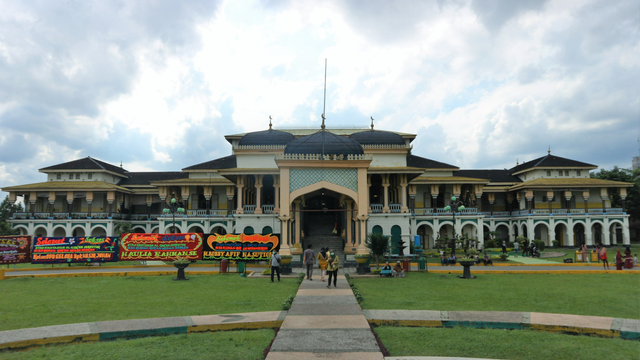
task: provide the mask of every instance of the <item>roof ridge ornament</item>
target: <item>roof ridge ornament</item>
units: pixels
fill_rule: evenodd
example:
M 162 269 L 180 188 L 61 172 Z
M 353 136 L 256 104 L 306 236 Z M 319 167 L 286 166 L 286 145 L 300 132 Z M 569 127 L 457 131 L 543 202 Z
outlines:
M 371 115 L 371 130 L 374 130 L 374 119 Z
M 322 120 L 321 129 L 324 130 L 325 130 L 325 115 L 323 112 L 321 115 Z
M 269 130 L 272 130 L 272 118 L 270 114 L 269 116 L 269 121 L 270 119 L 269 124 Z
M 550 144 L 548 150 L 548 155 L 550 155 Z

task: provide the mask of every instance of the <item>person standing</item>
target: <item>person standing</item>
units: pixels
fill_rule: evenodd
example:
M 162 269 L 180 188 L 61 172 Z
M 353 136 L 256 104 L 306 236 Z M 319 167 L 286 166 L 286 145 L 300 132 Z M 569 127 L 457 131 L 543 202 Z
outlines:
M 617 249 L 617 253 L 615 258 L 616 270 L 622 270 L 623 264 L 622 256 L 619 249 L 618 251 Z
M 503 241 L 502 246 L 502 252 L 503 254 L 507 254 L 506 241 Z
M 588 250 L 586 244 L 583 244 L 582 247 L 582 252 L 583 262 L 589 262 L 588 254 Z
M 599 256 L 603 263 L 603 267 L 608 270 L 609 269 L 609 265 L 607 255 L 606 248 L 607 247 L 603 246 L 600 249 Z
M 529 247 L 528 240 L 526 239 L 524 240 L 523 241 L 523 249 L 522 256 L 525 257 L 527 256 L 529 251 Z
M 321 281 L 325 283 L 325 275 L 327 267 L 327 260 L 328 256 L 327 252 L 328 248 L 321 248 L 321 250 L 318 255 L 317 259 L 318 259 L 319 266 L 321 273 Z
M 519 243 L 516 239 L 516 241 L 514 241 L 514 245 L 515 255 L 516 259 L 518 257 L 519 249 Z
M 309 244 L 304 252 L 303 257 L 303 263 L 306 265 L 307 269 L 307 280 L 308 280 L 312 281 L 313 267 L 315 263 L 315 252 L 311 249 L 313 245 Z
M 328 265 L 327 269 L 328 273 L 328 283 L 327 288 L 330 288 L 332 277 L 334 282 L 334 287 L 337 287 L 337 275 L 339 267 L 339 260 L 338 256 L 336 256 L 334 251 L 331 251 L 329 257 L 327 261 Z
M 280 281 L 280 269 L 281 257 L 279 254 L 277 249 L 274 249 L 273 253 L 272 254 L 270 263 L 271 265 L 271 283 L 275 282 L 274 281 L 274 273 L 277 273 L 277 278 L 279 283 Z

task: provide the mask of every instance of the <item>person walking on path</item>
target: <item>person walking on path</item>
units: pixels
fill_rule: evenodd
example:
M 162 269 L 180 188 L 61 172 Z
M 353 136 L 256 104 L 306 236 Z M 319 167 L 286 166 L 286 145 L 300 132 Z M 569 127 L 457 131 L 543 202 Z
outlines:
M 607 256 L 606 247 L 602 246 L 600 249 L 599 256 L 603 263 L 603 267 L 608 270 L 609 269 L 609 265 Z
M 506 241 L 503 241 L 502 246 L 502 252 L 503 254 L 507 254 Z
M 583 262 L 590 262 L 588 255 L 588 250 L 586 244 L 583 244 L 582 247 L 582 254 Z
M 330 288 L 331 284 L 332 277 L 333 277 L 334 287 L 337 287 L 337 275 L 339 267 L 339 260 L 338 256 L 336 256 L 334 251 L 331 251 L 329 257 L 327 261 L 328 265 L 327 269 L 328 273 L 328 283 L 327 288 Z
M 272 254 L 270 264 L 271 262 L 271 283 L 275 282 L 274 281 L 274 273 L 277 273 L 277 278 L 279 283 L 280 281 L 280 269 L 281 257 L 279 254 L 277 249 L 274 249 L 273 253 Z
M 303 263 L 306 265 L 307 269 L 307 280 L 312 280 L 313 268 L 314 263 L 315 265 L 315 252 L 311 249 L 313 245 L 309 244 L 304 252 L 303 257 Z
M 519 249 L 519 243 L 516 239 L 516 241 L 514 241 L 514 245 L 515 255 L 516 259 L 518 257 Z
M 325 283 L 325 275 L 327 267 L 327 260 L 328 256 L 327 252 L 327 248 L 321 248 L 321 250 L 318 255 L 317 259 L 318 259 L 319 266 L 321 273 L 321 281 Z

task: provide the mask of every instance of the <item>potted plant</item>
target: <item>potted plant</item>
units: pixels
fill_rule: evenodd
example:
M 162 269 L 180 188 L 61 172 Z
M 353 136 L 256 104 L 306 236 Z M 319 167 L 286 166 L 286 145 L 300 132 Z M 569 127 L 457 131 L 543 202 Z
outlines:
M 293 257 L 292 255 L 280 255 L 281 259 L 281 265 L 286 266 L 290 265 L 291 262 Z
M 184 269 L 188 267 L 191 262 L 192 261 L 188 259 L 183 257 L 178 257 L 171 263 L 178 269 L 177 278 L 173 280 L 187 280 L 189 279 L 185 277 Z

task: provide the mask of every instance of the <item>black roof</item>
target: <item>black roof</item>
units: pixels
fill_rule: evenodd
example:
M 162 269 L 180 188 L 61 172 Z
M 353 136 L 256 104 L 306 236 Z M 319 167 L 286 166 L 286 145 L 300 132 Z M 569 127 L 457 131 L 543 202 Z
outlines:
M 364 151 L 361 145 L 356 141 L 346 137 L 333 134 L 328 131 L 319 131 L 319 132 L 292 140 L 285 148 L 284 153 L 287 154 L 327 154 L 344 155 L 363 154 Z
M 117 173 L 127 177 L 126 170 L 120 167 L 92 158 L 88 156 L 88 157 L 59 164 L 47 167 L 40 169 L 40 171 L 47 170 L 105 170 Z
M 386 131 L 368 130 L 351 134 L 349 137 L 350 138 L 355 140 L 362 145 L 388 144 L 399 145 L 404 145 L 405 143 L 403 137 L 395 133 Z
M 128 172 L 129 177 L 128 179 L 124 179 L 117 185 L 122 186 L 145 185 L 150 185 L 151 180 L 152 181 L 171 180 L 187 178 L 189 177 L 189 173 L 179 172 Z
M 206 162 L 194 165 L 187 167 L 182 170 L 198 170 L 221 169 L 227 169 L 236 168 L 237 166 L 236 156 L 234 155 L 224 157 L 220 158 Z
M 482 169 L 480 170 L 461 170 L 453 173 L 454 176 L 474 178 L 484 179 L 488 179 L 492 182 L 501 183 L 509 183 L 522 182 L 517 176 L 512 176 L 510 170 L 505 169 L 501 170 L 486 170 Z
M 455 166 L 440 162 L 435 161 L 430 159 L 428 159 L 413 155 L 407 155 L 407 167 L 426 168 L 446 168 L 457 169 L 457 167 Z
M 241 146 L 250 145 L 285 145 L 295 138 L 291 133 L 269 129 L 269 130 L 248 133 L 241 138 L 238 144 Z
M 590 164 L 573 160 L 560 157 L 554 155 L 548 154 L 548 155 L 523 163 L 514 167 L 509 170 L 511 174 L 516 173 L 523 170 L 536 167 L 590 167 L 597 168 L 597 166 Z

